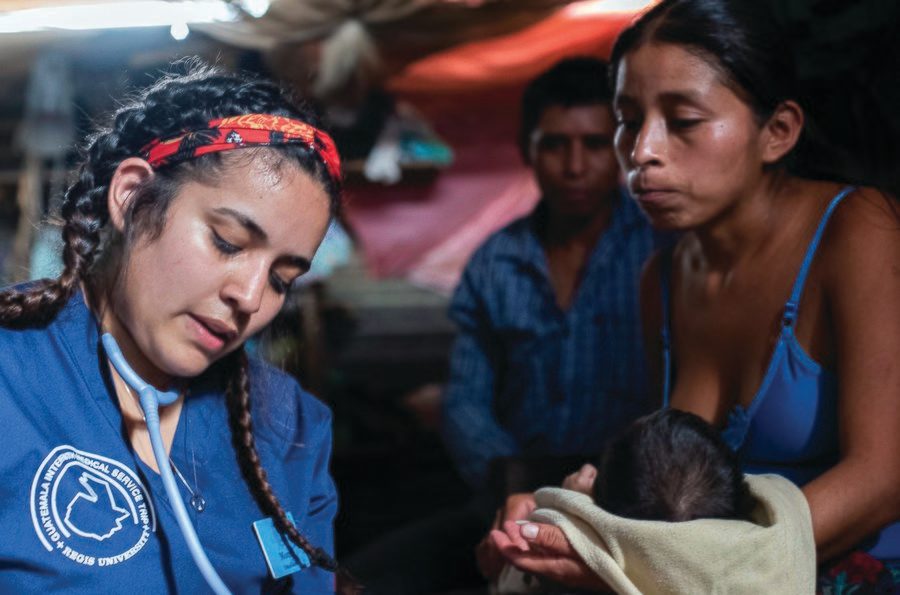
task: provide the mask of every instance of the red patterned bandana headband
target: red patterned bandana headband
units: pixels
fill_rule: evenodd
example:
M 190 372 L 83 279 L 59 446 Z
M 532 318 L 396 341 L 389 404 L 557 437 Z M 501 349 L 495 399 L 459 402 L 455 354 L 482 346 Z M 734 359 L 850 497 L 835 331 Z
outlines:
M 175 163 L 210 153 L 252 146 L 266 146 L 299 143 L 308 145 L 322 159 L 332 179 L 336 181 L 340 179 L 340 159 L 334 142 L 326 133 L 304 122 L 286 117 L 266 114 L 248 114 L 211 120 L 207 128 L 191 131 L 169 139 L 156 139 L 144 147 L 141 152 L 148 163 L 154 168 Z

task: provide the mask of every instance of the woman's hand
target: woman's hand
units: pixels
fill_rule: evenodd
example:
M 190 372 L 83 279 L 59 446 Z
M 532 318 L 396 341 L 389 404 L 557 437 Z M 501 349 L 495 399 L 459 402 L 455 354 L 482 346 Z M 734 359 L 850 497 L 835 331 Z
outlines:
M 561 529 L 555 526 L 537 523 L 526 523 L 521 525 L 510 519 L 502 524 L 502 530 L 496 529 L 491 531 L 490 536 L 494 546 L 504 559 L 523 571 L 571 588 L 585 589 L 597 591 L 610 591 L 608 585 L 589 568 L 570 544 Z
M 504 505 L 498 510 L 491 530 L 499 530 L 507 520 L 525 520 L 537 508 L 533 493 L 518 493 L 509 495 Z M 495 545 L 489 532 L 475 548 L 476 560 L 479 570 L 484 577 L 491 581 L 496 580 L 507 562 Z
M 582 493 L 591 496 L 593 493 L 593 486 L 597 476 L 597 468 L 590 464 L 584 464 L 579 470 L 567 476 L 562 483 L 562 488 Z

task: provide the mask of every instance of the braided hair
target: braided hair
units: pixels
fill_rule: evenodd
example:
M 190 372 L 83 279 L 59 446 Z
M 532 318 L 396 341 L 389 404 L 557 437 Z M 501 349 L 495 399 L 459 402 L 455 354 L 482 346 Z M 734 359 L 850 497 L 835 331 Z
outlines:
M 191 62 L 184 74 L 167 75 L 116 110 L 109 124 L 88 137 L 76 178 L 66 190 L 61 209 L 64 269 L 57 279 L 44 279 L 24 286 L 0 291 L 0 326 L 11 328 L 43 327 L 50 323 L 80 286 L 90 298 L 109 292 L 124 250 L 116 249 L 123 240 L 126 248 L 138 235 L 154 239 L 162 232 L 168 207 L 182 182 L 205 178 L 224 165 L 222 154 L 209 154 L 155 169 L 155 174 L 135 191 L 126 210 L 124 238 L 109 224 L 107 197 L 113 174 L 124 159 L 138 155 L 151 140 L 171 138 L 190 130 L 203 129 L 211 119 L 254 113 L 292 117 L 317 127 L 317 119 L 308 106 L 296 104 L 279 86 Z M 322 549 L 311 545 L 292 524 L 268 481 L 256 449 L 250 411 L 249 366 L 242 347 L 230 356 L 231 378 L 227 381 L 226 398 L 233 443 L 241 472 L 261 512 L 272 517 L 277 528 L 306 552 L 313 564 L 330 571 L 337 571 L 337 562 Z M 322 185 L 329 197 L 332 217 L 339 208 L 340 186 L 311 147 L 301 144 L 287 144 L 249 150 L 271 151 L 287 162 L 294 163 Z M 290 576 L 285 585 L 290 588 Z

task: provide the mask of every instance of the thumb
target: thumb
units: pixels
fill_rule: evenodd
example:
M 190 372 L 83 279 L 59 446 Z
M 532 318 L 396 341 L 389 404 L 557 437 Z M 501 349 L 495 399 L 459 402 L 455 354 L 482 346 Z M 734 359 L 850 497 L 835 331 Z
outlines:
M 557 554 L 566 555 L 573 554 L 574 551 L 562 530 L 556 526 L 543 524 L 531 523 L 526 523 L 520 527 L 520 533 L 524 539 L 530 543 L 550 552 Z
M 594 479 L 596 479 L 597 469 L 593 464 L 585 463 L 578 472 L 578 475 L 584 479 L 593 482 Z

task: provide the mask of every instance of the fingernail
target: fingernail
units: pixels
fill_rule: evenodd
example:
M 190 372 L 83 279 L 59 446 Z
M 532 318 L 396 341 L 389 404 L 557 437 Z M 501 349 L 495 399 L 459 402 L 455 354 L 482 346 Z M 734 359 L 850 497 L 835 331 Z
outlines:
M 533 539 L 537 537 L 539 529 L 537 525 L 531 524 L 526 524 L 522 526 L 521 531 L 522 536 L 527 539 Z
M 525 525 L 529 523 L 529 521 L 525 520 L 517 520 L 514 522 L 518 525 Z

